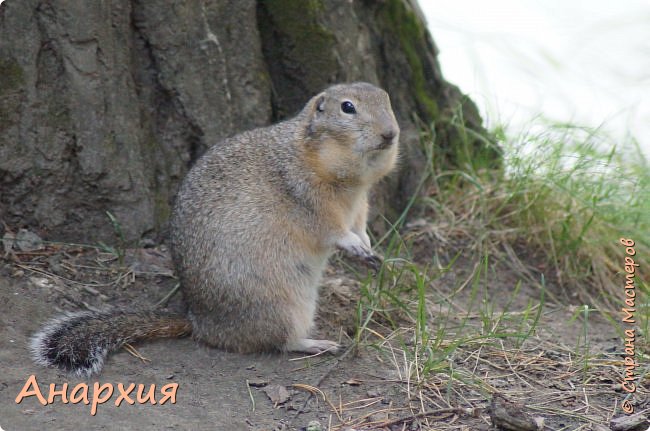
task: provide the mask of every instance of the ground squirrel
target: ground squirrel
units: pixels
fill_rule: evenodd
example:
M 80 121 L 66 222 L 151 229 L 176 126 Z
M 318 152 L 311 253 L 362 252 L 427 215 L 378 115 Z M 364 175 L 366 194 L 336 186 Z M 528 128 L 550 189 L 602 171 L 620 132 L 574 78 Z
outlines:
M 112 310 L 70 313 L 49 322 L 32 338 L 31 349 L 36 362 L 48 366 L 56 366 L 81 376 L 87 376 L 100 371 L 108 353 L 136 340 L 192 334 L 194 338 L 210 346 L 243 353 L 275 350 L 314 353 L 337 350 L 335 341 L 308 339 L 313 324 L 320 278 L 330 255 L 339 248 L 375 267 L 382 261 L 373 253 L 366 230 L 369 188 L 393 169 L 397 158 L 399 130 L 387 92 L 367 83 L 333 85 L 312 98 L 296 117 L 271 126 L 244 132 L 211 147 L 192 167 L 180 188 L 171 220 L 171 246 L 184 300 L 188 307 L 187 316 L 156 310 Z

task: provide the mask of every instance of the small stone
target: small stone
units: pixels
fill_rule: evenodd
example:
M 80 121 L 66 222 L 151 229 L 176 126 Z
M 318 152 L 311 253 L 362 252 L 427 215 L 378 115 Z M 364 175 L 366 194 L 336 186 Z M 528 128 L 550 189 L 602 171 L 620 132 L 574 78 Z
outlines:
M 40 288 L 46 289 L 50 289 L 54 287 L 54 285 L 48 278 L 42 277 L 30 277 L 30 281 L 36 286 Z
M 3 235 L 2 240 L 3 247 L 5 255 L 6 254 L 11 253 L 15 242 L 15 235 L 12 233 L 7 232 Z
M 623 390 L 623 388 L 621 384 L 619 383 L 615 383 L 611 385 L 611 389 L 615 392 L 622 392 Z
M 18 250 L 26 252 L 39 250 L 43 248 L 43 241 L 39 236 L 32 232 L 26 229 L 19 229 L 19 230 L 15 238 L 15 245 L 18 249 Z
M 387 412 L 383 412 L 381 413 L 377 413 L 371 414 L 369 418 L 370 422 L 381 423 L 379 422 L 384 422 L 388 420 L 388 414 Z
M 306 428 L 306 431 L 322 431 L 322 426 L 319 421 L 315 421 L 315 420 L 309 422 Z

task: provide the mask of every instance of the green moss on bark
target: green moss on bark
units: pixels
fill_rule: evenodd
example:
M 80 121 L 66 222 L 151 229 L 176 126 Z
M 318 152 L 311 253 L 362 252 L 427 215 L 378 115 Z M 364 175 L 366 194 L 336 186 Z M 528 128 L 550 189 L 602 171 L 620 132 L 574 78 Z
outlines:
M 408 10 L 403 0 L 388 0 L 381 10 L 381 18 L 393 34 L 397 35 L 399 42 L 411 69 L 411 80 L 419 108 L 429 121 L 439 116 L 439 107 L 428 91 L 424 67 L 420 54 L 429 50 L 426 41 L 427 34 L 424 25 L 413 12 Z
M 20 98 L 19 93 L 25 83 L 24 72 L 18 63 L 12 59 L 4 58 L 0 58 L 0 131 L 3 131 L 16 123 L 19 117 L 18 111 L 20 110 Z M 0 136 L 0 142 L 4 144 L 4 139 Z
M 319 0 L 258 0 L 258 16 L 264 52 L 278 97 L 277 102 L 280 108 L 280 116 L 292 113 L 299 109 L 309 95 L 324 88 L 337 74 L 339 66 L 335 54 L 336 40 L 333 33 L 322 25 L 320 18 L 324 12 L 323 3 Z
M 25 82 L 23 70 L 17 62 L 11 59 L 0 58 L 0 96 L 1 96 L 19 89 L 23 86 Z
M 316 21 L 323 8 L 319 0 L 272 0 L 274 1 L 262 1 L 275 24 L 276 31 L 283 32 L 283 36 L 289 39 L 287 56 L 290 61 L 305 68 L 305 77 L 336 74 L 337 65 L 333 55 L 335 42 L 334 35 Z
M 158 188 L 154 190 L 154 221 L 156 230 L 159 230 L 169 219 L 171 215 L 171 207 L 169 201 L 169 196 L 166 189 L 164 190 Z
M 169 185 L 168 181 L 172 168 L 169 160 L 162 150 L 162 146 L 155 137 L 153 133 L 149 132 L 140 142 L 141 154 L 142 160 L 155 160 L 156 166 L 150 174 L 147 179 L 150 185 L 149 188 L 153 205 L 153 217 L 154 229 L 159 232 L 171 216 L 171 206 Z M 152 119 L 148 115 L 144 123 L 150 126 Z M 145 130 L 152 130 L 149 126 Z M 139 169 L 135 165 L 132 169 Z M 166 178 L 162 182 L 160 178 Z

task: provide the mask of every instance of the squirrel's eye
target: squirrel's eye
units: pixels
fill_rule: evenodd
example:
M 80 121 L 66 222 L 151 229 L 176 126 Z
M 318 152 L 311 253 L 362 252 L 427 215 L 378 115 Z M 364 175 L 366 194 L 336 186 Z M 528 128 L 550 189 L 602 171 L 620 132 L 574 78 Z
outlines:
M 346 101 L 341 104 L 341 109 L 344 113 L 348 114 L 352 114 L 356 113 L 356 110 L 353 104 L 349 101 Z

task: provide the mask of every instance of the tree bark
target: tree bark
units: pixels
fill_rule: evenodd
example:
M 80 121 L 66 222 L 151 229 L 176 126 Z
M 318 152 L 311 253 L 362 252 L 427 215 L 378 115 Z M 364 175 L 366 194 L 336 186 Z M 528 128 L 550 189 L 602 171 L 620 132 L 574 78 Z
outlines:
M 448 120 L 458 113 L 466 128 L 484 134 L 475 106 L 441 76 L 436 49 L 414 0 L 214 0 L 175 2 L 155 0 L 61 0 L 57 1 L 7 0 L 0 7 L 0 219 L 10 227 L 28 227 L 51 239 L 88 242 L 115 240 L 114 228 L 105 212 L 113 213 L 127 239 L 162 238 L 180 180 L 205 149 L 238 132 L 280 120 L 296 113 L 310 97 L 332 83 L 364 80 L 388 90 L 402 131 L 402 159 L 399 170 L 375 191 L 374 207 L 394 217 L 414 192 L 420 175 L 428 163 L 419 138 L 418 124 L 436 124 L 437 147 L 442 148 L 448 163 L 457 163 L 451 150 L 464 135 Z M 471 139 L 470 145 L 495 157 L 497 152 L 480 139 Z

